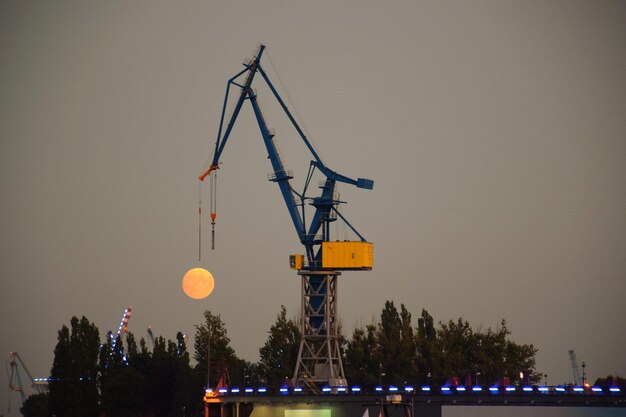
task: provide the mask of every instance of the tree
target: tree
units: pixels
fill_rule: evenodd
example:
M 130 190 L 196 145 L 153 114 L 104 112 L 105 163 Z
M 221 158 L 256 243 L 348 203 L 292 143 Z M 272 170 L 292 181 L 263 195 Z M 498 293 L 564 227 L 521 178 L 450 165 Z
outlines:
M 535 357 L 537 350 L 532 344 L 528 345 L 520 345 L 508 339 L 510 332 L 506 325 L 506 321 L 502 320 L 499 328 L 495 331 L 488 329 L 486 333 L 476 334 L 477 342 L 473 344 L 478 348 L 478 353 L 476 356 L 476 363 L 481 369 L 484 380 L 492 384 L 505 377 L 509 377 L 509 382 L 518 384 L 522 382 L 520 378 L 520 372 L 524 373 L 524 379 L 531 383 L 536 383 L 540 381 L 542 374 L 535 371 Z
M 420 319 L 419 317 L 415 336 L 416 356 L 416 378 L 418 383 L 423 384 L 430 384 L 433 373 L 437 364 L 437 332 L 434 326 L 434 321 L 431 315 L 423 308 Z
M 125 357 L 122 340 L 117 340 L 115 349 L 111 351 L 111 336 L 103 347 L 101 357 L 101 397 L 102 409 L 108 417 L 130 417 L 140 415 L 148 415 L 156 417 L 179 416 L 184 408 L 190 412 L 200 409 L 202 396 L 189 394 L 193 389 L 191 384 L 189 358 L 184 335 L 178 331 L 175 341 L 167 340 L 161 336 L 156 338 L 153 352 L 147 351 L 144 339 L 140 340 L 140 351 L 133 335 L 129 331 L 126 335 L 127 353 Z
M 202 396 L 195 397 L 190 393 L 193 389 L 191 377 L 190 359 L 186 344 L 185 335 L 181 332 L 177 332 L 176 337 L 175 349 L 170 349 L 170 356 L 174 363 L 174 394 L 173 409 L 176 411 L 185 409 L 191 411 L 198 408 Z
M 194 344 L 195 352 L 194 357 L 197 362 L 196 371 L 205 376 L 203 387 L 209 382 L 215 388 L 221 376 L 220 373 L 224 368 L 228 369 L 228 365 L 238 361 L 234 351 L 230 345 L 230 340 L 227 335 L 227 331 L 225 325 L 219 315 L 214 315 L 208 310 L 204 312 L 205 323 L 196 327 L 196 332 Z M 210 376 L 209 381 L 207 381 L 208 367 L 208 358 L 210 352 L 211 361 Z
M 402 303 L 401 310 L 402 314 L 399 314 L 392 300 L 386 302 L 381 314 L 381 320 L 379 325 L 378 338 L 382 357 L 379 365 L 381 365 L 379 377 L 381 381 L 390 384 L 402 384 L 406 381 L 414 379 L 414 367 L 415 343 L 413 339 L 413 334 L 411 326 L 411 316 Z M 382 379 L 382 373 L 386 375 Z
M 130 417 L 138 415 L 145 405 L 144 401 L 147 391 L 146 387 L 148 382 L 143 373 L 133 366 L 126 366 L 109 371 L 107 378 L 102 381 L 102 386 L 101 400 L 102 410 L 106 413 L 107 417 Z
M 474 360 L 475 352 L 472 341 L 474 336 L 469 323 L 459 318 L 457 322 L 451 320 L 447 323 L 440 323 L 440 327 L 437 332 L 436 350 L 439 353 L 437 366 L 433 366 L 433 378 L 440 383 L 450 383 L 449 379 L 463 377 L 468 374 L 471 374 L 472 366 L 477 362 Z
M 352 340 L 348 341 L 345 353 L 345 366 L 347 377 L 350 381 L 356 381 L 367 389 L 371 389 L 380 384 L 404 384 L 414 380 L 417 373 L 417 369 L 415 360 L 416 348 L 411 321 L 411 315 L 403 304 L 399 313 L 393 302 L 387 301 L 381 313 L 380 322 L 369 325 L 364 328 L 355 328 Z
M 66 326 L 62 327 L 58 334 L 58 342 L 55 348 L 55 355 L 51 372 L 51 381 L 49 385 L 50 393 L 49 402 L 51 412 L 59 417 L 94 417 L 98 415 L 99 409 L 98 403 L 99 399 L 97 381 L 100 340 L 98 328 L 83 316 L 80 320 L 75 316 L 70 321 L 71 331 Z
M 24 417 L 50 417 L 51 415 L 49 409 L 49 393 L 37 393 L 29 396 L 24 402 L 20 410 L 20 411 Z
M 347 341 L 347 346 L 345 350 L 344 365 L 347 378 L 349 382 L 356 382 L 365 388 L 374 388 L 379 382 L 379 376 L 381 360 L 380 351 L 376 334 L 376 324 L 371 324 L 364 327 L 356 327 L 353 333 L 352 340 Z
M 128 355 L 124 354 L 124 346 L 122 338 L 118 336 L 114 348 L 112 332 L 107 332 L 107 341 L 100 350 L 100 371 L 101 405 L 102 410 L 109 417 L 130 417 L 136 415 L 141 411 L 144 398 L 146 394 L 146 387 L 147 381 L 144 374 L 137 368 L 136 363 L 139 355 L 133 334 L 128 332 L 126 336 Z
M 381 313 L 380 322 L 354 329 L 352 340 L 347 341 L 344 360 L 347 377 L 351 381 L 357 381 L 366 389 L 371 389 L 380 383 L 384 385 L 409 383 L 442 385 L 448 383 L 476 383 L 476 378 L 480 375 L 480 384 L 494 384 L 506 377 L 514 384 L 538 382 L 542 375 L 535 370 L 535 355 L 537 351 L 532 345 L 518 344 L 509 339 L 510 332 L 503 319 L 499 328 L 494 331 L 489 328 L 486 332 L 474 331 L 468 322 L 460 318 L 455 321 L 451 320 L 436 327 L 431 315 L 423 308 L 415 330 L 411 324 L 411 314 L 402 304 L 399 312 L 393 302 L 387 301 Z M 519 380 L 522 372 L 524 381 Z
M 282 305 L 276 321 L 270 328 L 268 338 L 263 347 L 259 350 L 260 354 L 259 369 L 260 377 L 270 389 L 277 389 L 284 384 L 286 378 L 291 379 L 297 359 L 301 336 L 300 330 L 294 321 L 286 318 L 286 307 Z
M 537 383 L 540 379 L 542 374 L 535 371 L 535 355 L 538 350 L 531 345 L 520 345 L 508 339 L 510 333 L 504 319 L 496 331 L 489 329 L 485 332 L 474 332 L 468 322 L 459 318 L 456 322 L 451 320 L 447 323 L 440 323 L 435 344 L 435 350 L 437 354 L 432 363 L 434 382 L 444 384 L 454 377 L 458 377 L 461 384 L 464 378 L 468 383 L 477 384 L 476 379 L 479 378 L 478 384 L 498 384 L 504 382 L 504 378 L 508 378 L 509 384 L 519 384 L 526 382 Z M 525 381 L 520 376 L 521 372 Z
M 410 368 L 410 377 L 414 376 L 416 369 L 414 359 L 416 352 L 416 346 L 414 337 L 414 333 L 411 321 L 412 315 L 402 303 L 401 306 L 400 316 L 401 322 L 401 332 L 400 349 L 403 358 L 411 358 L 411 363 L 406 365 L 409 370 Z

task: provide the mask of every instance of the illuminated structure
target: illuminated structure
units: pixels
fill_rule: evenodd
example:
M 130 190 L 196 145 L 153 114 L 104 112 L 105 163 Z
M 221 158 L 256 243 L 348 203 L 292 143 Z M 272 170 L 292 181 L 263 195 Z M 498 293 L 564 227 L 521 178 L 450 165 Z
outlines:
M 271 417 L 275 416 L 294 417 L 338 417 L 363 416 L 368 409 L 369 416 L 400 417 L 441 417 L 443 407 L 471 407 L 475 411 L 477 406 L 487 407 L 483 410 L 487 414 L 491 409 L 491 415 L 498 415 L 493 406 L 506 406 L 507 410 L 518 409 L 517 415 L 536 415 L 538 411 L 547 412 L 545 407 L 555 410 L 558 415 L 562 415 L 562 411 L 556 409 L 561 407 L 626 409 L 626 394 L 617 385 L 585 388 L 581 386 L 480 386 L 465 387 L 461 386 L 422 387 L 404 386 L 376 387 L 372 393 L 364 393 L 356 386 L 333 389 L 324 386 L 320 395 L 307 395 L 298 387 L 283 389 L 276 393 L 269 393 L 265 388 L 223 389 L 218 393 L 205 396 L 205 417 Z

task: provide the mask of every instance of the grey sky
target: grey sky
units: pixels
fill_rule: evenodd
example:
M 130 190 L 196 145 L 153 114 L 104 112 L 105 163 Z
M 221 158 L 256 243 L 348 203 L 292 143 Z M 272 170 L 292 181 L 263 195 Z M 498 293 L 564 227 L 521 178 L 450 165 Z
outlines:
M 261 41 L 269 47 L 264 66 L 276 81 L 281 80 L 327 165 L 348 176 L 375 179 L 373 192 L 343 186 L 344 213 L 364 236 L 375 244 L 375 268 L 372 272 L 344 273 L 340 283 L 339 309 L 346 332 L 379 316 L 386 299 L 405 304 L 416 318 L 425 307 L 437 321 L 464 317 L 476 328 L 495 327 L 506 318 L 514 340 L 539 347 L 537 367 L 554 384 L 571 381 L 568 350 L 573 348 L 591 378 L 626 373 L 625 303 L 626 237 L 626 3 L 619 1 L 275 1 L 167 2 L 4 1 L 0 5 L 0 211 L 1 239 L 0 352 L 18 351 L 34 375 L 48 375 L 58 329 L 74 315 L 85 315 L 104 332 L 116 328 L 126 304 L 134 307 L 129 329 L 144 338 L 147 326 L 169 339 L 179 330 L 191 335 L 205 308 L 222 315 L 237 354 L 254 362 L 282 303 L 292 316 L 299 307 L 299 277 L 288 268 L 288 254 L 302 252 L 276 186 L 265 179 L 270 167 L 250 108 L 243 110 L 224 155 L 220 169 L 216 251 L 208 251 L 209 233 L 205 233 L 203 262 L 197 260 L 198 175 L 205 169 L 212 152 L 226 83 Z M 275 127 L 287 167 L 294 170 L 299 189 L 309 158 L 264 89 L 258 84 L 269 125 Z M 216 289 L 206 301 L 189 300 L 179 287 L 185 270 L 200 265 L 214 272 Z M 6 395 L 0 395 L 0 412 L 6 412 Z

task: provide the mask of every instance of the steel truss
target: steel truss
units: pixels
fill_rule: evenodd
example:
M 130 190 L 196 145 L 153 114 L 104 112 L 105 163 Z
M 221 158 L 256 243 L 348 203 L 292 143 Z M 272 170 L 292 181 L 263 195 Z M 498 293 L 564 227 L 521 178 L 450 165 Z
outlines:
M 321 386 L 335 387 L 347 385 L 339 345 L 339 323 L 337 311 L 337 277 L 342 274 L 337 271 L 302 271 L 298 273 L 302 277 L 301 294 L 301 316 L 300 327 L 302 335 L 293 381 L 296 386 L 306 387 L 313 392 L 319 392 Z

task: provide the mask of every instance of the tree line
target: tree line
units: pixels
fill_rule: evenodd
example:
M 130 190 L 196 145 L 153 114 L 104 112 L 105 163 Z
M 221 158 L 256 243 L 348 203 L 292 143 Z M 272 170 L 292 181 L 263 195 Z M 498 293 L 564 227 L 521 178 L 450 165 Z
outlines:
M 538 350 L 531 344 L 519 344 L 509 339 L 510 332 L 504 319 L 496 330 L 473 330 L 469 323 L 461 318 L 440 323 L 436 327 L 433 318 L 424 308 L 417 322 L 417 326 L 413 327 L 411 313 L 401 304 L 399 312 L 393 302 L 387 301 L 382 311 L 380 321 L 355 329 L 351 340 L 346 341 L 344 364 L 348 378 L 370 388 L 377 385 L 454 385 L 533 384 L 538 383 L 543 375 L 535 370 L 535 356 Z
M 58 331 L 58 341 L 55 348 L 48 393 L 31 395 L 20 410 L 25 417 L 134 417 L 138 416 L 169 417 L 202 415 L 205 387 L 225 384 L 238 387 L 263 386 L 275 392 L 292 377 L 301 337 L 297 320 L 288 318 L 286 308 L 282 305 L 275 322 L 268 331 L 268 339 L 259 350 L 260 358 L 255 364 L 240 358 L 230 344 L 226 326 L 219 315 L 204 311 L 204 322 L 196 327 L 192 365 L 185 336 L 179 331 L 174 340 L 156 337 L 151 350 L 143 338 L 137 341 L 131 332 L 116 338 L 109 332 L 102 343 L 98 328 L 85 317 L 72 317 L 69 328 L 65 325 Z M 504 319 L 497 329 L 475 330 L 464 320 L 434 323 L 434 319 L 423 309 L 415 327 L 410 312 L 402 305 L 397 309 L 393 302 L 387 301 L 377 322 L 355 328 L 350 338 L 341 337 L 344 366 L 348 382 L 360 385 L 366 393 L 379 385 L 427 384 L 435 386 L 449 384 L 494 384 L 506 380 L 506 384 L 537 383 L 542 375 L 535 370 L 535 355 L 537 350 L 533 345 L 517 344 L 509 339 L 510 332 Z

